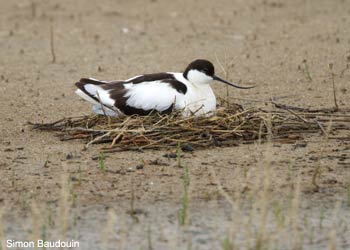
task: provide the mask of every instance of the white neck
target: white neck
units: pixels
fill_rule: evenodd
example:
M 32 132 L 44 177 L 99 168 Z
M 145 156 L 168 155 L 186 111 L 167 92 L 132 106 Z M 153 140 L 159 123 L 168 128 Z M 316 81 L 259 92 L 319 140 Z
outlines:
M 191 83 L 196 85 L 197 84 L 210 84 L 213 80 L 213 78 L 205 74 L 204 73 L 197 70 L 190 70 L 187 74 L 187 78 Z

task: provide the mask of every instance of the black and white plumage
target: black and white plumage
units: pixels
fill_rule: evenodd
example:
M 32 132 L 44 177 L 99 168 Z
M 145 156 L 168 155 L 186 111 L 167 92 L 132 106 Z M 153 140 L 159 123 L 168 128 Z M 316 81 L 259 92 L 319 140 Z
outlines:
M 170 72 L 140 75 L 123 81 L 101 81 L 91 78 L 83 78 L 75 84 L 77 87 L 76 94 L 82 98 L 93 104 L 93 112 L 100 114 L 104 114 L 109 116 L 130 115 L 137 114 L 142 115 L 146 115 L 152 112 L 169 113 L 174 109 L 181 110 L 184 116 L 195 115 L 206 115 L 212 113 L 216 110 L 216 98 L 209 84 L 214 80 L 220 81 L 237 88 L 247 89 L 253 87 L 242 87 L 234 84 L 215 76 L 215 72 L 213 64 L 206 60 L 198 59 L 189 64 L 183 73 L 176 73 Z

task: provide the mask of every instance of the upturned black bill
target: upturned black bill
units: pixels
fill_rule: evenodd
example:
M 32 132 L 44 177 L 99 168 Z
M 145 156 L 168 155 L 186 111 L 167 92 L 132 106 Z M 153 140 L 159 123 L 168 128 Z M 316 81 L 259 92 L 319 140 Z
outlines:
M 254 86 L 240 86 L 227 81 L 220 78 L 214 75 L 213 78 L 215 80 L 220 81 L 231 86 L 241 89 L 250 89 L 256 87 Z

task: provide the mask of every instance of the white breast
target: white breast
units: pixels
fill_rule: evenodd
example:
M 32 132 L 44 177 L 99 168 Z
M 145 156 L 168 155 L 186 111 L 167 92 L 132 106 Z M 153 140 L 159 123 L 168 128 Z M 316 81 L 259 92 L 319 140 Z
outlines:
M 175 78 L 180 81 L 184 83 L 187 87 L 187 91 L 184 97 L 181 101 L 178 106 L 182 106 L 185 110 L 183 115 L 188 116 L 194 113 L 196 115 L 203 115 L 208 114 L 208 115 L 216 110 L 216 98 L 212 89 L 209 84 L 194 84 L 190 82 L 185 78 L 183 77 L 182 73 L 175 73 Z

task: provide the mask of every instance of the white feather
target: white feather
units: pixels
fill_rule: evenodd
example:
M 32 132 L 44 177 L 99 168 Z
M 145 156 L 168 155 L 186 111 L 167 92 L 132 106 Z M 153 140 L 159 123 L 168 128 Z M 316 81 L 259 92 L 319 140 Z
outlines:
M 119 111 L 118 113 L 104 106 L 103 105 L 103 109 L 101 104 L 96 104 L 98 105 L 93 105 L 92 109 L 94 113 L 102 115 L 113 116 L 119 116 L 117 115 L 121 113 Z
M 187 77 L 190 82 L 198 84 L 208 84 L 212 82 L 213 80 L 213 78 L 209 76 L 204 73 L 194 69 L 193 69 L 188 72 Z
M 139 75 L 132 77 L 124 81 L 128 82 L 132 80 L 142 76 L 143 75 Z
M 120 113 L 116 107 L 115 110 L 113 110 L 105 106 L 104 105 L 103 109 L 101 103 L 98 102 L 83 92 L 82 90 L 78 89 L 75 92 L 76 94 L 85 100 L 93 104 L 93 112 L 99 114 L 103 115 L 104 114 L 111 116 L 118 116 Z M 90 93 L 92 92 L 89 92 L 94 90 L 94 89 L 90 87 L 90 91 L 86 90 Z M 96 96 L 97 91 L 95 91 L 95 95 L 93 96 Z M 101 102 L 105 104 L 102 100 L 102 98 L 101 97 Z M 90 83 L 89 85 L 91 85 Z
M 90 94 L 98 99 L 102 103 L 105 105 L 110 106 L 114 106 L 115 100 L 114 101 L 111 97 L 110 99 L 109 91 L 106 90 L 97 85 L 91 84 L 86 84 L 84 87 L 86 91 L 90 93 Z

